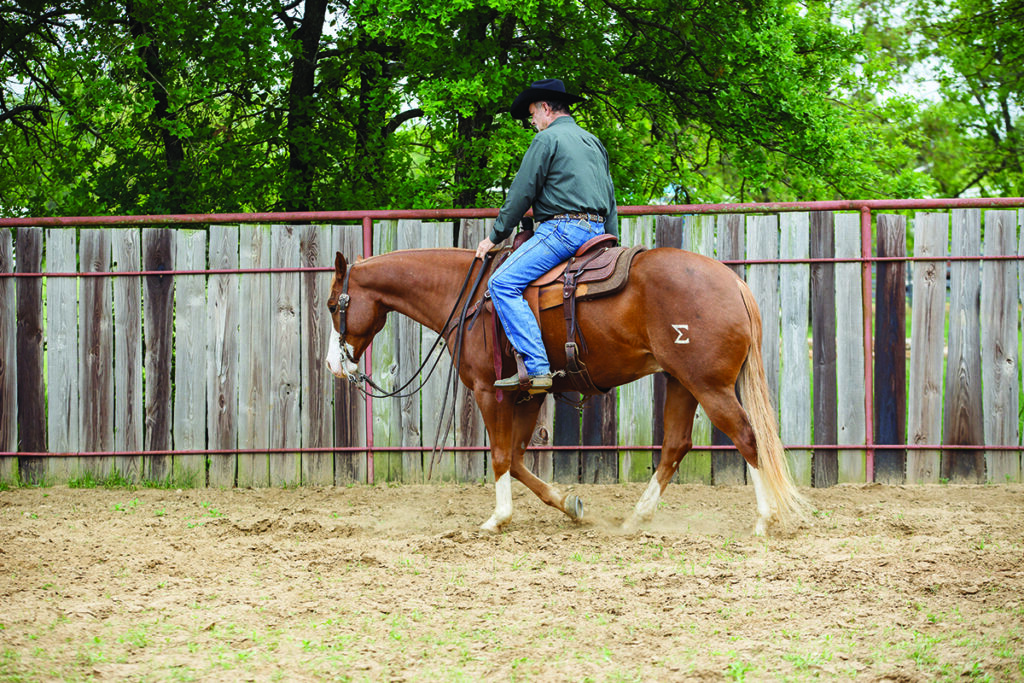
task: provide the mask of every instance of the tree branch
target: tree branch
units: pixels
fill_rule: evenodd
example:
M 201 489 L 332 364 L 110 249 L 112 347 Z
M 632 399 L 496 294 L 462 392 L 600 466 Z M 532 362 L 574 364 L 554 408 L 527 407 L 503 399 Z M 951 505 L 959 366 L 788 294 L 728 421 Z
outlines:
M 385 138 L 390 136 L 395 133 L 402 124 L 409 120 L 423 116 L 424 112 L 422 108 L 414 108 L 403 112 L 392 118 L 385 126 L 382 132 Z
M 26 104 L 17 106 L 7 111 L 0 112 L 0 123 L 14 118 L 27 112 L 31 112 L 38 121 L 42 122 L 41 113 L 48 112 L 52 111 L 47 106 Z

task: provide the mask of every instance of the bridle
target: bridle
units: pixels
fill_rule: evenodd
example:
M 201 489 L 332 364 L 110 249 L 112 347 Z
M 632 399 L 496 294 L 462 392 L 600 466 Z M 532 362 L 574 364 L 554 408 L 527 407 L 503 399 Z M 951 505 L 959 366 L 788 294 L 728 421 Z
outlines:
M 337 331 L 340 338 L 340 347 L 343 360 L 348 362 L 355 366 L 359 366 L 349 352 L 345 339 L 347 331 L 347 312 L 351 299 L 348 290 L 352 266 L 347 264 L 343 280 L 342 292 L 334 302 L 328 302 L 328 309 L 333 317 L 340 314 L 339 322 Z M 359 372 L 359 376 L 348 375 L 349 381 L 357 385 L 370 378 L 363 373 Z

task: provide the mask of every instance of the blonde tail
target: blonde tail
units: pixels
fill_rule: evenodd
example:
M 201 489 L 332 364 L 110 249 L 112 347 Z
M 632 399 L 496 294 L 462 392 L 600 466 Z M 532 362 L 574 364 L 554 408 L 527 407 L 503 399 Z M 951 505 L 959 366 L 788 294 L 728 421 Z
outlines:
M 800 493 L 793 481 L 789 465 L 779 434 L 777 422 L 769 393 L 762 358 L 762 322 L 758 307 L 752 293 L 743 281 L 738 281 L 742 297 L 750 318 L 752 343 L 738 378 L 740 399 L 750 419 L 755 436 L 758 461 L 757 469 L 761 475 L 771 500 L 771 506 L 778 516 L 780 522 L 787 523 L 806 518 L 810 504 Z

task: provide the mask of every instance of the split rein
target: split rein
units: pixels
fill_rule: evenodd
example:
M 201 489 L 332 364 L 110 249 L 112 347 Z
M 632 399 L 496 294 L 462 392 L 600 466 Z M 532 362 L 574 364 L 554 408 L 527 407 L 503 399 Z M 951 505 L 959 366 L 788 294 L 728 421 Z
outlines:
M 453 360 L 448 379 L 450 383 L 453 369 L 460 365 L 465 320 L 470 304 L 467 290 L 477 259 L 474 259 L 467 272 L 454 305 L 447 319 L 425 355 L 420 365 L 402 385 L 390 391 L 379 385 L 367 374 L 360 371 L 357 375 L 349 375 L 349 382 L 354 384 L 363 396 L 370 398 L 404 398 L 414 395 L 424 387 L 436 369 L 443 355 L 437 350 L 446 344 L 446 334 L 456 313 L 459 310 L 458 324 L 454 327 L 457 334 L 453 354 Z M 340 313 L 339 335 L 341 349 L 345 359 L 356 366 L 356 361 L 351 357 L 345 343 L 347 324 L 347 310 L 350 300 L 348 292 L 350 275 L 353 265 L 348 265 L 343 281 L 343 290 L 332 313 Z M 468 289 L 469 293 L 476 292 L 488 267 L 492 254 L 488 253 L 484 259 L 471 288 Z M 431 366 L 416 387 L 406 391 L 423 372 L 435 351 L 438 351 Z M 460 312 L 459 301 L 464 301 Z

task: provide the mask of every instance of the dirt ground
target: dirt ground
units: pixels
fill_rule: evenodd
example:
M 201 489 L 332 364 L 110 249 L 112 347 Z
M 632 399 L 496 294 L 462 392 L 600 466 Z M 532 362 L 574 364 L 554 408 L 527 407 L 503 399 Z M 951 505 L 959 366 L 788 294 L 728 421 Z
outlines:
M 515 515 L 502 534 L 491 536 L 476 531 L 493 509 L 493 484 L 242 490 L 70 489 L 62 487 L 0 491 L 0 680 L 388 680 L 519 680 L 564 681 L 836 679 L 906 681 L 946 679 L 1024 680 L 1024 485 L 915 487 L 849 486 L 807 491 L 818 511 L 808 524 L 761 539 L 750 535 L 755 513 L 751 489 L 671 485 L 652 524 L 631 536 L 614 529 L 641 495 L 644 485 L 571 487 L 585 500 L 590 522 L 576 525 L 514 484 Z

